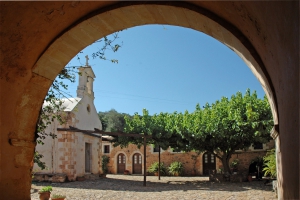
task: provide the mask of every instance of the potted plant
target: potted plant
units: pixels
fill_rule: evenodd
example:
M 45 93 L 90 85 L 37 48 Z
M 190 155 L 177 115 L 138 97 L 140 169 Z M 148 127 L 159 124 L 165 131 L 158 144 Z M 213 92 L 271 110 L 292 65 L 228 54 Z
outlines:
M 173 162 L 172 162 L 168 168 L 170 174 L 176 176 L 182 175 L 184 168 L 182 163 L 177 161 Z
M 124 175 L 129 175 L 129 170 L 124 170 Z
M 52 190 L 52 186 L 47 186 L 43 187 L 42 189 L 40 189 L 38 193 L 39 193 L 39 196 L 40 200 L 48 200 L 50 199 L 50 195 Z
M 101 160 L 102 168 L 102 173 L 104 173 L 100 176 L 105 177 L 106 177 L 106 175 L 108 172 L 108 164 L 110 160 L 110 157 L 105 155 L 103 156 L 102 157 L 102 162 Z
M 269 176 L 273 179 L 276 179 L 277 175 L 276 168 L 276 162 L 275 149 L 270 150 L 268 153 L 267 153 L 265 157 L 263 157 L 264 162 L 264 166 L 263 170 L 265 174 L 265 176 Z
M 154 164 L 153 162 L 147 170 L 147 172 L 151 173 L 155 175 L 158 175 L 159 168 L 159 164 L 158 162 L 154 162 Z M 166 171 L 166 166 L 165 168 L 164 163 L 160 163 L 160 175 L 166 175 L 167 169 Z
M 67 197 L 64 195 L 58 194 L 54 194 L 52 195 L 51 196 L 51 200 L 63 200 Z

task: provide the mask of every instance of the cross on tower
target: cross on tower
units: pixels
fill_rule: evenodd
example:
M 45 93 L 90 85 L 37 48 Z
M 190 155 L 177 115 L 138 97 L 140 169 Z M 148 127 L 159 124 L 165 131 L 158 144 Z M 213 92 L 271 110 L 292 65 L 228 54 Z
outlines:
M 88 66 L 88 59 L 89 61 L 88 55 L 85 56 L 86 60 L 86 66 Z

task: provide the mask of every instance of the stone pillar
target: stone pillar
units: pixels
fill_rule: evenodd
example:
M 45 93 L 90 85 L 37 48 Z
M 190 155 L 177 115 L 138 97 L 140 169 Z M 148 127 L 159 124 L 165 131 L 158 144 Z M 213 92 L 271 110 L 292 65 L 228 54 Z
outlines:
M 0 80 L 1 90 L 1 106 L 0 119 L 1 117 L 0 136 L 1 137 L 0 144 L 1 151 L 0 152 L 0 189 L 1 199 L 28 200 L 30 199 L 31 180 L 31 172 L 33 165 L 33 157 L 35 146 L 35 128 L 41 106 L 42 106 L 43 100 L 51 84 L 51 81 L 35 74 L 25 71 L 24 77 L 16 75 L 7 80 L 3 79 Z

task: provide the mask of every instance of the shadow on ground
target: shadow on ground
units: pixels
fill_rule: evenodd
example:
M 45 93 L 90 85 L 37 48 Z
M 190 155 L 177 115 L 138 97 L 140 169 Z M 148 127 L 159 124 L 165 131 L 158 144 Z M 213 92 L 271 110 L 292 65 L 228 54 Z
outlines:
M 147 177 L 146 188 L 143 184 L 143 176 L 109 175 L 108 174 L 107 178 L 101 178 L 94 180 L 89 180 L 72 182 L 58 183 L 51 183 L 47 182 L 33 183 L 33 186 L 37 187 L 49 185 L 60 188 L 72 188 L 83 189 L 102 190 L 125 191 L 152 192 L 172 191 L 179 190 L 183 191 L 194 190 L 227 191 L 236 192 L 240 192 L 250 190 L 272 191 L 272 187 L 265 185 L 263 181 L 242 182 L 236 183 L 226 182 L 222 183 L 218 183 L 210 182 L 208 180 L 203 180 L 203 176 L 198 180 L 194 177 L 163 177 L 159 180 L 155 177 Z

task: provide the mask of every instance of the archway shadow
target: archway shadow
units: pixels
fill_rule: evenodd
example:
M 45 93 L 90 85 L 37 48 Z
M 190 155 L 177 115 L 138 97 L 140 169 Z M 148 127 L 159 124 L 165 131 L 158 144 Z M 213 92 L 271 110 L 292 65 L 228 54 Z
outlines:
M 161 177 L 161 181 L 156 177 L 148 177 L 147 175 L 146 187 L 143 186 L 143 176 L 109 175 L 107 178 L 100 178 L 100 179 L 60 183 L 53 183 L 51 184 L 53 187 L 64 188 L 81 189 L 102 190 L 125 191 L 152 192 L 177 191 L 182 190 L 180 191 L 199 190 L 220 191 L 241 192 L 251 190 L 272 191 L 272 187 L 264 185 L 263 181 L 244 182 L 240 182 L 236 183 L 228 182 L 217 183 L 208 181 L 208 178 L 204 179 L 200 176 L 197 180 L 197 177 Z M 50 184 L 44 181 L 39 183 L 34 183 L 34 185 L 39 186 L 45 186 Z

